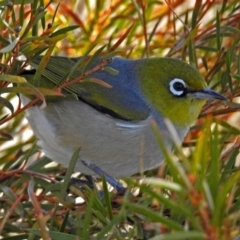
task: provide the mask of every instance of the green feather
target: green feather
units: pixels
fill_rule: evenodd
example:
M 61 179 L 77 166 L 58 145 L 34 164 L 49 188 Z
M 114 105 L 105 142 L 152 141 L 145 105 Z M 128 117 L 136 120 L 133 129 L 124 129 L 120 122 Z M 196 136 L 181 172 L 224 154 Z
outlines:
M 206 101 L 205 99 L 201 99 L 191 98 L 190 96 L 182 97 L 177 97 L 172 94 L 169 90 L 169 82 L 175 78 L 179 78 L 183 80 L 187 85 L 188 89 L 196 91 L 204 89 L 207 86 L 203 78 L 196 68 L 180 60 L 172 58 L 151 58 L 149 59 L 142 59 L 141 64 L 138 65 L 139 79 L 139 85 L 141 88 L 143 93 L 149 101 L 149 105 L 151 105 L 166 118 L 170 119 L 173 123 L 181 127 L 189 126 L 194 122 L 200 113 L 201 110 Z

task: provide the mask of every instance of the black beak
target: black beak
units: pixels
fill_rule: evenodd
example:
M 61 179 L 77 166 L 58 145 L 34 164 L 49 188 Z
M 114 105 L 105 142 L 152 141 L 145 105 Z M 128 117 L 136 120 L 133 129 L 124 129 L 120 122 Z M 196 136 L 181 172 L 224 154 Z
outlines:
M 227 100 L 227 98 L 226 98 L 220 94 L 208 88 L 206 88 L 204 89 L 199 91 L 191 92 L 195 98 L 202 99 L 212 99 Z

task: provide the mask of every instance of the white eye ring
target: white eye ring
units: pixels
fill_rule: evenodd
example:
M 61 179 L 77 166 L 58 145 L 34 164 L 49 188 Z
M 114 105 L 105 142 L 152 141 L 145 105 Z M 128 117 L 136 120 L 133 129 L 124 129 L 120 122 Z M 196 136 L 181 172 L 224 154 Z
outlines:
M 169 89 L 172 94 L 176 96 L 181 96 L 184 92 L 186 88 L 186 84 L 185 83 L 182 79 L 176 78 L 175 78 L 171 81 L 170 81 L 169 85 Z M 178 86 L 175 85 L 178 84 Z

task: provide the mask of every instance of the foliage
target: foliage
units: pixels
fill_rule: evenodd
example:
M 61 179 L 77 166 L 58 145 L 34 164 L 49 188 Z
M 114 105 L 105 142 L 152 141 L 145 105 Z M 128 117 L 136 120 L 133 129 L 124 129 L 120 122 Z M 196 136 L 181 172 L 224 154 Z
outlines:
M 240 1 L 184 1 L 180 0 L 170 1 L 145 0 L 81 1 L 54 1 L 46 2 L 42 0 L 2 0 L 0 4 L 0 104 L 1 143 L 0 162 L 0 235 L 2 239 L 138 239 L 187 239 L 222 240 L 235 239 L 239 234 L 240 220 L 240 173 L 237 160 L 240 145 L 238 105 L 240 70 L 240 28 Z M 99 184 L 104 194 L 98 194 L 97 190 L 88 188 L 84 190 L 68 184 L 73 170 L 77 152 L 73 156 L 68 171 L 60 166 L 48 165 L 51 161 L 39 153 L 34 137 L 26 138 L 28 128 L 23 115 L 24 110 L 33 105 L 39 99 L 43 101 L 45 96 L 60 94 L 56 89 L 41 89 L 28 83 L 24 78 L 17 76 L 28 64 L 30 60 L 44 52 L 44 60 L 37 71 L 38 77 L 51 55 L 65 55 L 73 57 L 82 55 L 103 56 L 108 57 L 116 54 L 124 57 L 135 58 L 155 56 L 167 56 L 181 58 L 197 66 L 211 87 L 223 93 L 230 100 L 225 106 L 219 101 L 209 103 L 205 106 L 199 119 L 186 138 L 183 149 L 176 144 L 174 154 L 164 148 L 158 130 L 154 128 L 159 141 L 159 145 L 165 153 L 166 163 L 157 170 L 145 173 L 143 179 L 137 175 L 128 179 L 124 179 L 128 187 L 124 195 L 118 194 L 114 190 L 109 190 L 104 179 Z M 19 93 L 29 93 L 36 97 L 31 103 L 23 107 L 20 103 Z M 83 78 L 87 71 L 94 71 L 86 64 L 82 66 Z M 181 161 L 175 161 L 176 155 Z

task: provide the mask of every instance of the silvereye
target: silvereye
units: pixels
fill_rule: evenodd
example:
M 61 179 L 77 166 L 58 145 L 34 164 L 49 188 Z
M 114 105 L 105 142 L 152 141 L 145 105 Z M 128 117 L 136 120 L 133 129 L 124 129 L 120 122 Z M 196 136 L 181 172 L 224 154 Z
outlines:
M 39 140 L 39 144 L 46 155 L 53 160 L 67 167 L 73 154 L 77 148 L 81 147 L 80 154 L 75 169 L 87 175 L 95 175 L 92 170 L 85 166 L 81 160 L 92 163 L 111 176 L 116 178 L 133 175 L 142 169 L 146 170 L 158 167 L 163 160 L 163 155 L 158 144 L 151 124 L 153 119 L 157 124 L 161 135 L 167 148 L 171 149 L 173 140 L 164 120 L 169 119 L 175 128 L 181 142 L 187 132 L 198 116 L 207 99 L 215 99 L 226 100 L 223 96 L 208 88 L 203 78 L 195 67 L 175 58 L 150 58 L 133 60 L 122 58 L 114 57 L 107 66 L 117 70 L 118 74 L 114 75 L 103 69 L 92 73 L 82 82 L 71 85 L 65 89 L 65 96 L 54 99 L 47 99 L 47 105 L 44 109 L 34 106 L 28 110 L 27 118 L 34 132 Z M 41 75 L 41 84 L 46 87 L 50 82 L 58 85 L 62 84 L 71 69 L 80 58 L 51 57 Z M 34 74 L 32 70 L 23 72 L 24 77 L 30 81 L 33 79 Z M 73 72 L 69 80 L 74 79 L 82 74 L 81 68 Z M 32 66 L 37 68 L 41 60 L 41 56 L 32 61 Z M 101 62 L 99 58 L 89 68 L 94 67 Z M 105 82 L 109 87 L 97 82 Z M 73 93 L 77 97 L 67 97 Z

